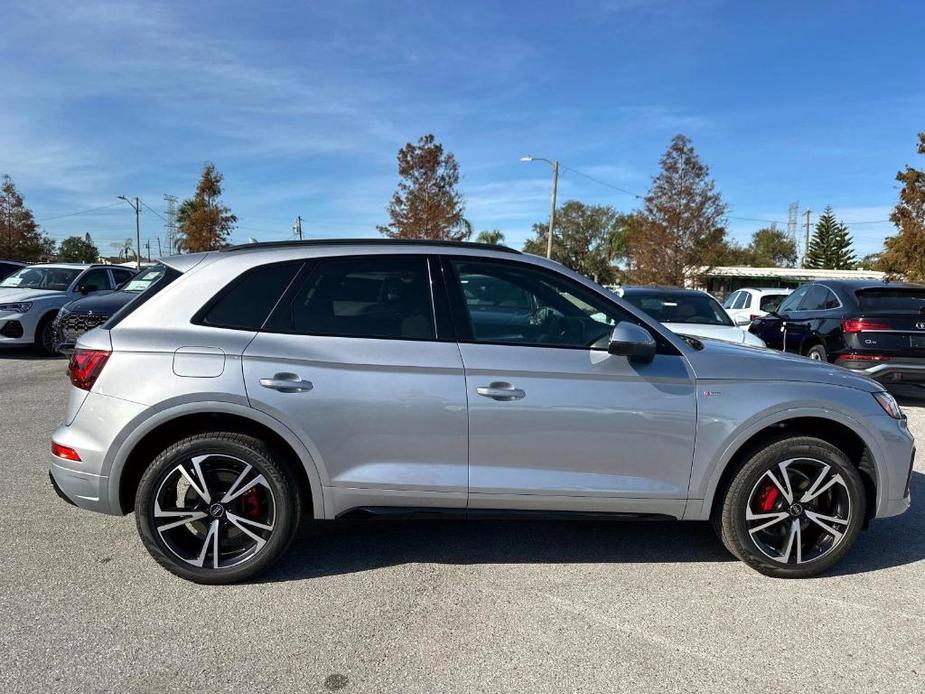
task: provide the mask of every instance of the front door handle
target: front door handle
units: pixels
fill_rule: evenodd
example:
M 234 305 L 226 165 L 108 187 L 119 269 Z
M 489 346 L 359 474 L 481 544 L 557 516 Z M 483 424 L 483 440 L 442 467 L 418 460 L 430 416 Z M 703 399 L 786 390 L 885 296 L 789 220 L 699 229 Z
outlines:
M 258 381 L 262 387 L 272 389 L 284 393 L 291 393 L 306 392 L 312 390 L 313 384 L 309 381 L 303 380 L 295 373 L 284 372 L 275 374 L 272 378 L 262 378 Z
M 511 384 L 507 382 L 493 382 L 486 386 L 481 386 L 477 387 L 477 393 L 482 396 L 494 399 L 500 401 L 509 401 L 521 399 L 525 397 L 525 391 L 515 387 Z

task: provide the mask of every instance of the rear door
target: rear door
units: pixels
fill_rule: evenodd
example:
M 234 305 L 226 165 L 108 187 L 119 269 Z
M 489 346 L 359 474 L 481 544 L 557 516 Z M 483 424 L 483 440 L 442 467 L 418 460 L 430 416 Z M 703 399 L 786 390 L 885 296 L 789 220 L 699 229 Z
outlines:
M 336 513 L 364 506 L 400 506 L 465 507 L 468 481 L 466 388 L 460 354 L 454 338 L 439 323 L 431 286 L 432 261 L 422 254 L 393 255 L 378 254 L 310 260 L 265 325 L 242 356 L 244 376 L 250 405 L 279 419 L 299 434 L 313 455 L 324 484 L 332 487 Z
M 783 301 L 777 311 L 777 315 L 768 314 L 755 323 L 754 332 L 765 342 L 768 347 L 784 351 L 789 323 L 799 321 L 798 307 L 803 298 L 809 290 L 811 285 L 805 284 L 799 287 Z

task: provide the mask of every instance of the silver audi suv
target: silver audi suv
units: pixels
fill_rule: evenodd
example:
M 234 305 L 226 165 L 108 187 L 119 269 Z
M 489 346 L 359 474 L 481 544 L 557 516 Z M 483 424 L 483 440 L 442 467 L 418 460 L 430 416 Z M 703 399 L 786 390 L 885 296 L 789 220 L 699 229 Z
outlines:
M 226 583 L 249 578 L 281 558 L 302 520 L 387 515 L 523 515 L 711 520 L 729 551 L 763 574 L 799 578 L 827 570 L 846 553 L 867 521 L 907 510 L 914 443 L 900 408 L 878 383 L 844 369 L 779 352 L 674 334 L 622 299 L 554 262 L 500 247 L 467 244 L 354 240 L 251 245 L 166 259 L 163 277 L 106 323 L 82 336 L 68 366 L 72 385 L 64 423 L 53 434 L 51 476 L 58 493 L 80 507 L 111 514 L 135 513 L 138 530 L 150 554 L 170 572 L 200 583 Z

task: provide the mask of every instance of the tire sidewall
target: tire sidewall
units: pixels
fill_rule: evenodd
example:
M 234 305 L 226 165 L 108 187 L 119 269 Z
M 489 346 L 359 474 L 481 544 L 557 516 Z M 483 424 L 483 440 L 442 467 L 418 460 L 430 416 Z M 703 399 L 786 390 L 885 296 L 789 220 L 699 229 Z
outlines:
M 818 361 L 823 362 L 827 362 L 828 360 L 827 353 L 824 346 L 817 344 L 810 347 L 808 351 L 806 356 L 812 360 L 812 354 L 815 353 L 819 355 Z
M 735 554 L 752 567 L 765 574 L 780 577 L 806 577 L 822 573 L 839 561 L 850 549 L 863 525 L 866 514 L 866 495 L 861 478 L 856 468 L 841 451 L 824 441 L 808 437 L 801 437 L 796 439 L 786 439 L 770 445 L 750 458 L 735 477 L 725 500 L 723 511 L 723 529 L 736 550 Z M 830 465 L 840 473 L 848 489 L 850 502 L 849 523 L 838 546 L 819 559 L 798 565 L 789 565 L 778 562 L 764 554 L 756 545 L 748 531 L 748 525 L 745 519 L 746 509 L 752 489 L 765 472 L 787 459 L 801 457 L 819 460 Z
M 244 435 L 222 433 L 197 435 L 180 441 L 163 450 L 145 471 L 138 486 L 135 505 L 136 524 L 144 544 L 155 560 L 174 574 L 197 583 L 220 584 L 239 582 L 250 578 L 265 570 L 283 554 L 293 539 L 301 514 L 300 500 L 296 484 L 285 467 L 274 462 L 268 450 L 260 441 Z M 156 529 L 154 515 L 154 500 L 163 478 L 180 463 L 195 455 L 229 455 L 243 460 L 263 474 L 271 488 L 276 505 L 273 531 L 270 538 L 257 554 L 240 565 L 219 569 L 199 568 L 182 561 L 166 546 Z

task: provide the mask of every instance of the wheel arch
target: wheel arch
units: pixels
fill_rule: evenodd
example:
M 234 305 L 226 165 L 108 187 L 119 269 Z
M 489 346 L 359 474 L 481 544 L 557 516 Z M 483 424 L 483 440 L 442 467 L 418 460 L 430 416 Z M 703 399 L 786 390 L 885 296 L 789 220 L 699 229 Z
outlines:
M 197 402 L 175 407 L 148 417 L 124 440 L 111 462 L 109 480 L 109 493 L 122 513 L 130 513 L 134 506 L 134 498 L 141 476 L 154 457 L 169 444 L 194 433 L 205 431 L 232 431 L 250 434 L 267 442 L 290 468 L 298 481 L 303 499 L 310 507 L 310 515 L 315 518 L 324 518 L 324 505 L 322 481 L 314 460 L 295 434 L 282 423 L 267 415 L 242 405 L 226 402 Z
M 717 466 L 708 494 L 704 500 L 703 509 L 706 518 L 714 517 L 721 505 L 727 489 L 741 466 L 757 451 L 775 441 L 800 436 L 809 436 L 828 442 L 842 451 L 859 470 L 867 498 L 866 522 L 875 516 L 878 505 L 878 494 L 882 488 L 878 475 L 870 440 L 860 433 L 857 428 L 832 417 L 815 414 L 798 414 L 777 420 L 749 433 L 730 447 L 724 457 L 726 463 Z

